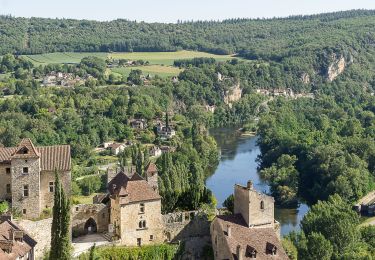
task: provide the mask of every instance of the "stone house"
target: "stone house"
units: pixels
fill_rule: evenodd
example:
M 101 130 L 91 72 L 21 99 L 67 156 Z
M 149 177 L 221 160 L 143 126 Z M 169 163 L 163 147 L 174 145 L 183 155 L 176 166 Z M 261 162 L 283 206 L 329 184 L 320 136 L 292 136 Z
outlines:
M 158 192 L 158 171 L 157 167 L 154 163 L 150 162 L 146 169 L 146 179 L 148 183 L 154 190 Z
M 162 155 L 162 151 L 159 147 L 155 146 L 153 146 L 150 150 L 150 156 L 157 157 L 161 156 Z
M 111 144 L 107 147 L 111 150 L 112 154 L 117 155 L 121 152 L 126 148 L 126 145 L 121 143 L 115 143 Z
M 117 237 L 122 245 L 131 246 L 138 246 L 150 244 L 160 243 L 164 241 L 164 236 L 163 234 L 164 226 L 161 213 L 161 198 L 157 191 L 154 190 L 149 183 L 136 173 L 130 177 L 121 171 L 110 181 L 108 186 L 110 199 L 110 225 L 113 232 L 113 236 Z
M 37 243 L 33 238 L 29 236 L 26 232 L 17 225 L 10 220 L 6 220 L 0 224 L 0 260 L 35 260 L 35 247 Z
M 167 126 L 161 123 L 160 122 L 157 126 L 157 133 L 159 137 L 163 140 L 165 140 L 173 138 L 176 134 L 175 130 L 170 126 Z
M 274 198 L 258 192 L 253 187 L 252 183 L 249 181 L 246 187 L 239 185 L 235 185 L 234 200 L 234 214 L 230 215 L 220 215 L 215 218 L 211 225 L 210 231 L 215 259 L 250 259 L 254 258 L 259 259 L 288 259 L 280 241 L 280 231 L 278 222 L 274 220 Z
M 130 126 L 134 129 L 139 130 L 143 130 L 147 128 L 147 123 L 145 119 L 135 119 L 131 121 L 130 122 Z
M 55 170 L 58 172 L 65 191 L 70 197 L 71 173 L 71 165 L 70 146 L 66 145 L 60 145 L 39 147 L 35 147 L 30 139 L 23 139 L 17 147 L 8 147 L 0 148 L 0 200 L 8 200 L 12 204 L 12 209 L 22 213 L 24 218 L 38 218 L 43 209 L 53 207 L 53 202 L 55 179 Z

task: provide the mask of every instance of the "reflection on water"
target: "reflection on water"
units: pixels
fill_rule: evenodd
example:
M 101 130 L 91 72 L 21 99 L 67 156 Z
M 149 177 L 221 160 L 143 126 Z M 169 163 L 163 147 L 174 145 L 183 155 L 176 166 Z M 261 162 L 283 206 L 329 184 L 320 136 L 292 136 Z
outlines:
M 214 193 L 218 201 L 218 206 L 222 206 L 223 201 L 231 194 L 232 194 L 236 183 L 246 185 L 247 180 L 252 180 L 256 189 L 262 192 L 269 192 L 269 186 L 264 182 L 260 178 L 257 171 L 257 164 L 256 159 L 260 152 L 260 151 L 256 144 L 257 137 L 242 136 L 233 128 L 220 128 L 218 129 L 211 129 L 210 133 L 215 139 L 221 152 L 221 156 L 219 164 L 213 175 L 207 179 L 206 184 L 210 190 Z M 308 206 L 304 204 L 302 204 L 296 209 L 275 209 L 275 218 L 280 222 L 282 235 L 288 234 L 291 231 L 299 229 L 299 223 L 308 210 Z

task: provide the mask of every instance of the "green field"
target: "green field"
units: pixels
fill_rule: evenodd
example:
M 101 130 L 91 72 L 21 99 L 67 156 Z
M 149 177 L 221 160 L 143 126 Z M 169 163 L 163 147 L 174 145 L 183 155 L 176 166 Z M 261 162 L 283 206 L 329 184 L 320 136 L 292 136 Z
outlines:
M 107 59 L 108 53 L 81 53 L 66 52 L 62 53 L 50 53 L 46 54 L 28 55 L 21 56 L 32 62 L 36 65 L 56 64 L 63 63 L 78 63 L 80 62 L 82 58 L 89 56 L 94 56 L 99 57 L 103 59 Z
M 173 65 L 173 60 L 184 59 L 190 59 L 200 57 L 210 57 L 214 58 L 218 61 L 224 61 L 232 59 L 235 56 L 231 55 L 217 55 L 203 52 L 193 51 L 187 51 L 183 51 L 171 52 L 144 52 L 122 53 L 110 53 L 109 56 L 110 57 L 117 59 L 139 60 L 143 60 L 148 61 L 152 64 Z
M 176 67 L 172 67 L 174 60 L 183 59 L 190 59 L 200 57 L 210 57 L 215 59 L 218 61 L 224 61 L 232 59 L 235 56 L 229 55 L 217 55 L 203 52 L 193 51 L 178 51 L 176 52 L 144 52 L 122 53 L 100 53 L 96 52 L 78 53 L 70 52 L 41 54 L 33 55 L 23 55 L 24 58 L 34 63 L 35 66 L 51 64 L 61 64 L 66 63 L 70 64 L 79 63 L 83 57 L 94 56 L 104 59 L 110 57 L 116 59 L 139 60 L 149 61 L 150 65 L 145 66 L 123 67 L 110 69 L 114 73 L 127 77 L 132 69 L 140 69 L 145 74 L 158 75 L 162 77 L 171 77 L 179 74 L 182 70 Z
M 191 51 L 179 51 L 177 52 L 144 52 L 122 53 L 97 53 L 99 52 L 89 53 L 91 52 L 83 53 L 66 52 L 60 53 L 52 53 L 32 55 L 23 55 L 23 57 L 32 62 L 36 65 L 41 65 L 63 63 L 79 63 L 82 58 L 89 56 L 94 56 L 99 57 L 103 59 L 110 57 L 117 59 L 139 60 L 143 60 L 148 61 L 152 64 L 156 65 L 173 65 L 173 61 L 179 59 L 189 59 L 197 57 L 210 57 L 214 58 L 219 61 L 224 61 L 229 60 L 234 57 L 230 55 L 217 55 L 203 52 Z
M 168 77 L 177 76 L 182 70 L 178 68 L 170 66 L 154 65 L 148 65 L 146 66 L 122 67 L 110 69 L 115 73 L 116 73 L 120 74 L 126 78 L 129 74 L 131 70 L 139 69 L 142 70 L 143 74 L 145 75 L 149 74 L 154 75 L 158 75 L 161 77 Z

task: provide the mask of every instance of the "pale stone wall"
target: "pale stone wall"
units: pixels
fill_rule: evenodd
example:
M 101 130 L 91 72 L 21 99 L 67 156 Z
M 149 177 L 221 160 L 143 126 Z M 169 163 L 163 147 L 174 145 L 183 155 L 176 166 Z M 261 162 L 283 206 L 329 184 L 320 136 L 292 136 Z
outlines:
M 233 259 L 233 256 L 229 248 L 227 243 L 225 241 L 225 235 L 217 219 L 215 218 L 211 225 L 210 230 L 211 236 L 212 246 L 214 253 L 214 258 L 217 259 Z
M 7 184 L 11 184 L 11 174 L 7 174 L 6 172 L 6 168 L 10 168 L 12 166 L 9 164 L 3 164 L 5 165 L 0 165 L 0 200 L 6 200 L 11 199 L 11 194 L 8 194 L 7 191 L 6 186 L 7 188 Z
M 12 169 L 11 167 L 12 181 L 12 208 L 22 213 L 25 208 L 26 211 L 25 218 L 38 218 L 41 211 L 40 198 L 40 160 L 35 158 L 29 158 L 27 159 L 14 159 L 11 161 Z M 29 197 L 24 197 L 23 194 L 24 185 L 28 185 L 29 193 Z M 23 174 L 23 167 L 28 167 L 28 174 Z
M 140 213 L 140 203 L 129 204 L 121 206 L 121 244 L 129 246 L 136 246 L 138 238 L 142 239 L 142 245 L 152 244 L 156 243 L 160 243 L 164 241 L 163 231 L 164 227 L 161 216 L 161 200 L 155 200 L 157 201 L 140 202 L 145 204 L 145 209 L 144 213 Z M 146 228 L 139 228 L 139 221 L 146 221 Z M 151 240 L 150 236 L 153 236 L 153 239 Z
M 96 222 L 97 228 L 97 232 L 100 233 L 108 231 L 109 217 L 109 208 L 104 204 L 80 204 L 78 205 L 73 205 L 71 210 L 72 214 L 72 231 L 74 236 L 82 235 L 86 233 L 84 227 L 87 221 L 91 218 Z
M 54 192 L 50 192 L 49 183 L 52 182 L 55 184 L 55 173 L 51 171 L 41 171 L 40 176 L 40 188 L 41 194 L 40 193 L 41 202 L 41 209 L 54 207 L 53 206 Z M 69 197 L 70 197 L 71 189 L 71 173 L 69 172 L 62 172 L 58 174 L 63 187 L 65 193 Z
M 249 191 L 245 188 L 241 186 L 237 185 L 235 185 L 234 196 L 234 214 L 241 214 L 248 226 L 250 226 L 249 219 Z
M 121 209 L 120 207 L 118 198 L 116 199 L 111 198 L 110 201 L 110 224 L 112 224 L 113 228 L 113 234 L 111 235 L 114 235 L 118 238 L 122 237 L 121 236 L 121 224 L 120 226 L 121 220 Z
M 44 219 L 39 221 L 21 220 L 16 220 L 15 222 L 23 229 L 34 239 L 38 242 L 35 248 L 35 253 L 36 259 L 42 259 L 44 253 L 50 249 L 51 238 L 51 234 L 52 218 L 47 218 L 49 219 Z
M 189 211 L 185 212 L 176 212 L 163 215 L 163 220 L 165 228 L 164 231 L 165 240 L 173 242 L 180 241 L 184 241 L 190 238 L 195 237 L 202 237 L 210 235 L 210 223 L 207 218 L 206 214 L 195 211 Z
M 267 225 L 267 227 L 274 226 L 274 199 L 271 197 L 262 193 L 260 193 L 255 190 L 251 188 L 243 187 L 239 185 L 235 185 L 234 202 L 234 214 L 240 213 L 243 217 L 249 227 L 252 226 Z M 263 201 L 263 209 L 260 207 Z
M 158 173 L 156 172 L 152 173 L 147 173 L 147 181 L 152 188 L 157 191 L 158 189 Z

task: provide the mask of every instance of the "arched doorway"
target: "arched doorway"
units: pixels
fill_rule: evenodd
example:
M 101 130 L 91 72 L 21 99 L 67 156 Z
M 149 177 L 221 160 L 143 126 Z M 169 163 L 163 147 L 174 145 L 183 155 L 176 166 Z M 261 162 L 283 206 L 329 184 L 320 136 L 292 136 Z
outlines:
M 85 234 L 89 234 L 96 233 L 97 231 L 97 225 L 94 219 L 93 218 L 89 218 L 86 222 L 84 227 L 85 233 Z

